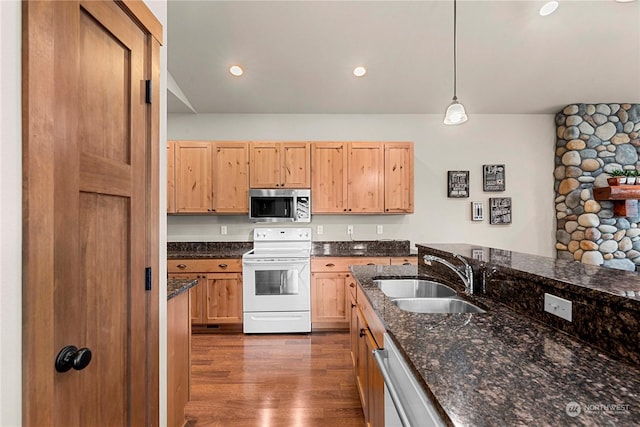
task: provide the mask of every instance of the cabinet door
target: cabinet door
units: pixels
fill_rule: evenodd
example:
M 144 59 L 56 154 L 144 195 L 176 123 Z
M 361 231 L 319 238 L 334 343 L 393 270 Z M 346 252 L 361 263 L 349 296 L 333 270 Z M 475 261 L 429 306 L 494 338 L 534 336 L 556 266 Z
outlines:
M 367 410 L 365 414 L 366 425 L 369 427 L 385 427 L 384 410 L 384 380 L 372 352 L 378 348 L 370 333 L 365 336 L 366 347 L 367 381 L 366 380 L 367 388 L 366 392 L 367 400 Z
M 412 143 L 408 142 L 404 143 L 385 143 L 385 153 L 384 196 L 385 212 L 392 213 L 412 213 L 414 210 L 414 167 L 413 162 L 414 156 Z
M 319 143 L 312 143 L 311 147 L 311 161 L 312 213 L 342 213 L 347 212 L 347 147 L 346 143 L 336 142 L 323 142 Z
M 212 184 L 211 186 L 212 174 L 211 166 L 212 158 L 212 143 L 208 142 L 194 141 L 177 141 L 175 145 L 176 193 L 176 211 L 180 213 L 199 213 L 212 211 Z
M 352 361 L 355 370 L 357 365 L 359 336 L 358 321 L 357 314 L 358 316 L 358 308 L 356 299 L 355 294 L 349 293 L 349 300 L 350 322 L 349 326 L 350 330 L 350 349 Z
M 347 329 L 349 322 L 349 312 L 348 308 L 349 295 L 348 286 L 351 276 L 349 273 L 312 273 L 312 306 L 311 310 L 313 330 L 328 329 Z
M 348 212 L 363 213 L 380 213 L 384 212 L 384 155 L 383 144 L 379 143 L 349 143 L 348 172 Z
M 197 279 L 199 284 L 189 289 L 189 293 L 191 320 L 192 325 L 200 325 L 204 324 L 203 309 L 203 302 L 204 289 L 206 286 L 206 274 L 190 273 L 173 273 L 169 272 L 168 277 L 178 279 Z
M 206 325 L 217 324 L 242 323 L 243 319 L 242 304 L 242 275 L 239 273 L 213 273 L 207 275 L 207 279 L 204 304 Z
M 244 142 L 216 142 L 213 147 L 213 211 L 220 214 L 243 213 L 248 213 L 249 161 L 248 143 Z
M 357 355 L 355 371 L 356 375 L 356 383 L 359 393 L 364 414 L 367 422 L 368 414 L 367 379 L 368 381 L 367 370 L 367 350 L 368 352 L 366 333 L 366 322 L 361 311 L 358 308 L 356 317 L 357 321 L 357 332 L 358 336 Z
M 300 142 L 300 143 L 290 142 L 292 143 L 282 143 L 280 152 L 281 154 L 281 187 L 290 188 L 310 188 L 310 147 L 309 143 Z
M 252 142 L 250 145 L 250 188 L 280 188 L 281 184 L 280 171 L 281 167 L 280 162 L 280 145 L 277 143 L 263 142 Z
M 168 141 L 167 144 L 167 213 L 176 213 L 175 198 L 175 143 L 172 141 Z

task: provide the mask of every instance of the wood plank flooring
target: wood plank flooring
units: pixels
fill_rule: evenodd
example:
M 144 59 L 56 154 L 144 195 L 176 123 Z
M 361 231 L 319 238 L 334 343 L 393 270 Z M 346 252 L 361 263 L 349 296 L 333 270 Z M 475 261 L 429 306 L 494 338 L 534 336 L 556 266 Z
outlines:
M 365 423 L 355 383 L 349 347 L 349 332 L 315 332 L 309 335 L 299 334 L 198 334 L 192 336 L 192 370 L 191 399 L 185 410 L 190 426 L 258 427 L 362 427 Z

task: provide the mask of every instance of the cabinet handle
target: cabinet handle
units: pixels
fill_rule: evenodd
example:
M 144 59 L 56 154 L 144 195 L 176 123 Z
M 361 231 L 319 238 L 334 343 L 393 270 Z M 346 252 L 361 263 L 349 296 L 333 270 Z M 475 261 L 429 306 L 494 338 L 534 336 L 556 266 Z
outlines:
M 349 286 L 349 287 L 354 288 L 355 288 L 355 284 L 354 283 L 350 283 Z
M 324 265 L 327 267 L 335 267 L 335 264 L 333 263 L 328 263 Z
M 388 212 L 390 210 L 388 208 L 384 210 Z
M 342 210 L 346 212 L 348 210 L 346 208 Z
M 185 264 L 181 264 L 183 263 L 179 264 L 178 263 L 177 268 L 182 269 L 184 269 L 188 266 Z
M 363 327 L 362 329 L 360 329 L 359 337 L 360 335 L 360 337 L 364 337 L 366 335 L 366 331 Z
M 355 304 L 351 303 L 351 308 L 355 308 L 357 306 Z
M 348 211 L 352 211 L 351 207 L 350 209 L 349 207 Z
M 368 263 L 365 265 L 371 266 L 375 265 L 375 263 Z
M 411 265 L 413 265 L 409 262 L 404 262 L 402 265 L 406 266 Z
M 225 269 L 229 266 L 225 263 L 222 263 L 218 265 L 220 268 Z

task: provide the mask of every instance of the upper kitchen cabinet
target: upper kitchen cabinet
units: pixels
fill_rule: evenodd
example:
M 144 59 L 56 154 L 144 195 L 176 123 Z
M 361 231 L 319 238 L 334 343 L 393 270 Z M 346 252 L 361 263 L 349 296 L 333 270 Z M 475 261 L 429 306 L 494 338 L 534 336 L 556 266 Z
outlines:
M 215 142 L 213 149 L 213 202 L 212 207 L 214 212 L 220 214 L 243 214 L 248 213 L 249 162 L 249 144 L 246 142 Z
M 349 143 L 348 154 L 347 177 L 348 190 L 347 194 L 348 204 L 347 208 L 348 212 L 359 213 L 384 213 L 384 145 L 380 143 Z
M 251 142 L 250 147 L 250 188 L 310 188 L 310 144 L 305 142 Z
M 312 213 L 413 213 L 413 144 L 409 142 L 396 142 L 392 143 L 376 142 L 312 142 Z
M 342 213 L 347 212 L 347 143 L 339 142 L 320 142 L 318 143 L 312 143 L 312 163 L 311 167 L 312 173 L 312 213 Z
M 175 142 L 169 140 L 167 143 L 167 213 L 176 213 L 175 198 Z
M 414 213 L 414 152 L 412 143 L 404 142 L 397 143 L 385 143 L 384 153 L 385 151 L 385 171 L 384 175 L 385 183 L 385 194 L 384 198 L 385 202 L 385 212 L 392 213 Z
M 203 213 L 212 212 L 212 154 L 213 146 L 211 142 L 205 141 L 174 141 L 175 155 L 175 213 Z

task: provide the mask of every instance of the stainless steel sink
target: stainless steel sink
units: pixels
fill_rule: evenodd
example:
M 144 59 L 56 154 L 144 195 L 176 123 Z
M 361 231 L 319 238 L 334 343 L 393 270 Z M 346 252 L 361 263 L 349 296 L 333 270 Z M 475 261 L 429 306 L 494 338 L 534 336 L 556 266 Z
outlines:
M 402 310 L 419 313 L 483 313 L 486 311 L 479 307 L 462 299 L 456 298 L 397 298 L 392 300 L 392 303 Z
M 456 291 L 450 287 L 437 282 L 420 279 L 381 279 L 373 281 L 381 289 L 384 294 L 391 298 L 432 298 L 451 297 L 456 295 Z

